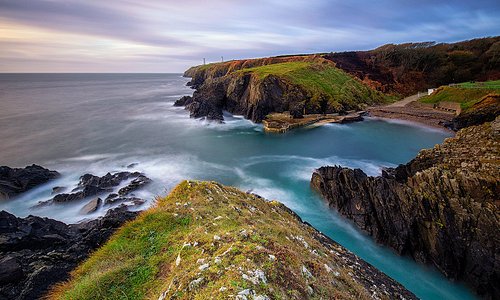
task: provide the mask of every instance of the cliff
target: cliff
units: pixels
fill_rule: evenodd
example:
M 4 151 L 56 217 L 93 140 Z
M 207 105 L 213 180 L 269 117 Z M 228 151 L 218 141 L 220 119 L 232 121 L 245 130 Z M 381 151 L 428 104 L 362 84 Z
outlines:
M 343 113 L 350 110 L 361 110 L 367 105 L 379 104 L 389 101 L 388 97 L 370 88 L 357 79 L 337 68 L 333 62 L 325 59 L 320 55 L 306 55 L 302 56 L 276 57 L 260 59 L 242 60 L 198 66 L 188 69 L 184 75 L 192 78 L 190 85 L 196 89 L 192 97 L 184 97 L 175 103 L 179 106 L 185 106 L 190 112 L 192 117 L 205 117 L 216 120 L 223 120 L 222 111 L 226 110 L 234 114 L 242 115 L 246 118 L 259 123 L 270 113 L 281 113 L 287 111 L 295 118 L 300 118 L 305 114 Z
M 222 299 L 232 298 L 241 299 L 397 299 L 415 299 L 414 295 L 370 265 L 360 259 L 307 224 L 283 205 L 275 201 L 267 201 L 257 196 L 211 182 L 184 181 L 165 198 L 159 199 L 156 206 L 141 213 L 135 220 L 124 225 L 110 240 L 72 273 L 71 280 L 56 287 L 50 295 L 50 299 L 207 299 L 211 298 Z
M 498 283 L 500 279 L 500 237 L 498 233 L 500 226 L 499 200 L 500 190 L 500 116 L 492 122 L 462 129 L 452 138 L 446 139 L 442 145 L 437 145 L 432 149 L 422 150 L 417 157 L 405 165 L 383 171 L 382 176 L 370 177 L 358 169 L 354 170 L 340 167 L 323 167 L 315 171 L 311 180 L 312 187 L 320 192 L 330 205 L 371 235 L 379 242 L 391 246 L 401 254 L 407 254 L 422 262 L 433 264 L 448 277 L 465 281 L 473 287 L 479 294 L 491 299 L 498 299 L 500 295 Z

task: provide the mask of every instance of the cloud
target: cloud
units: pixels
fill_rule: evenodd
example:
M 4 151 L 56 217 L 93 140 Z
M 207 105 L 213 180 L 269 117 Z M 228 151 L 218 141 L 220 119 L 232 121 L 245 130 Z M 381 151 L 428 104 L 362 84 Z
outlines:
M 0 0 L 0 72 L 36 71 L 64 71 L 73 72 L 93 71 L 126 72 L 179 72 L 205 58 L 210 61 L 219 60 L 221 55 L 228 59 L 266 56 L 281 54 L 369 49 L 387 43 L 434 40 L 445 42 L 499 34 L 500 22 L 500 4 L 495 1 L 423 1 L 393 0 L 369 1 L 354 0 L 350 1 L 257 0 L 251 1 L 234 0 L 202 1 L 158 1 L 120 0 L 110 1 L 75 0 Z

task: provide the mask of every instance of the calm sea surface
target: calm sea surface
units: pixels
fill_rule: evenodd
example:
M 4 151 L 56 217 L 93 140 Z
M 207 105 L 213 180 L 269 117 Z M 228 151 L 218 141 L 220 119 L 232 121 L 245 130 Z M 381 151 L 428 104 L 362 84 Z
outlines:
M 433 269 L 396 255 L 390 250 L 378 245 L 333 211 L 309 189 L 309 180 L 314 169 L 324 165 L 339 165 L 360 168 L 370 175 L 378 175 L 381 167 L 405 163 L 416 155 L 419 150 L 442 142 L 450 133 L 408 124 L 370 119 L 364 122 L 342 125 L 333 124 L 311 129 L 302 129 L 279 135 L 264 133 L 261 127 L 238 116 L 227 115 L 225 124 L 215 124 L 199 120 L 190 119 L 186 111 L 172 106 L 175 99 L 193 92 L 185 85 L 188 80 L 179 74 L 0 74 L 0 165 L 20 167 L 35 163 L 62 172 L 62 178 L 33 190 L 16 199 L 0 203 L 0 208 L 22 216 L 30 214 L 46 216 L 68 222 L 76 222 L 83 219 L 77 212 L 85 203 L 31 209 L 39 200 L 49 200 L 52 186 L 73 186 L 82 174 L 89 172 L 101 176 L 108 172 L 127 170 L 126 165 L 137 163 L 133 170 L 142 171 L 155 182 L 138 194 L 149 201 L 141 209 L 151 205 L 156 195 L 164 195 L 183 179 L 214 180 L 281 201 L 310 223 L 333 239 L 398 281 L 422 299 L 473 299 L 473 295 L 461 285 L 449 281 Z M 102 215 L 105 211 L 98 211 L 92 217 Z

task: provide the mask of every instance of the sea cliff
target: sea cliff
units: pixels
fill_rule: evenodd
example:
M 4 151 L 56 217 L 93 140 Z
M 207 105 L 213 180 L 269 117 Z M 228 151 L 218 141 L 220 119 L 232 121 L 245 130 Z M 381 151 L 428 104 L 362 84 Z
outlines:
M 234 114 L 241 115 L 255 122 L 262 122 L 268 114 L 288 112 L 294 118 L 301 118 L 305 115 L 316 114 L 346 113 L 351 110 L 361 110 L 367 105 L 380 104 L 389 101 L 389 97 L 369 87 L 356 78 L 337 68 L 333 62 L 324 58 L 320 55 L 277 57 L 270 58 L 242 60 L 198 66 L 188 69 L 184 75 L 192 78 L 190 85 L 196 89 L 192 97 L 183 97 L 176 104 L 189 110 L 192 117 L 206 117 L 213 120 L 223 120 L 222 111 L 226 110 Z
M 437 145 L 432 149 L 422 150 L 417 157 L 405 165 L 384 170 L 381 176 L 371 177 L 358 169 L 354 170 L 337 166 L 319 168 L 312 176 L 311 183 L 312 187 L 320 192 L 330 205 L 371 235 L 379 242 L 393 247 L 398 253 L 409 255 L 422 262 L 433 264 L 447 276 L 454 279 L 466 281 L 480 294 L 490 299 L 498 299 L 500 295 L 498 283 L 500 279 L 500 261 L 499 256 L 500 238 L 497 231 L 500 226 L 499 202 L 500 188 L 500 116 L 495 121 L 462 129 L 452 138 L 447 139 L 442 145 Z

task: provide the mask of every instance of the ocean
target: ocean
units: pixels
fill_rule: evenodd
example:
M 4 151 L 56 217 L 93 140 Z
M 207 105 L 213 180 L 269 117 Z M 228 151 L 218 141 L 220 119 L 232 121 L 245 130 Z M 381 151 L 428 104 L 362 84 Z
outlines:
M 101 209 L 88 217 L 77 214 L 84 202 L 33 208 L 39 201 L 51 199 L 52 186 L 74 186 L 82 174 L 89 173 L 101 176 L 109 172 L 130 171 L 129 164 L 135 164 L 132 170 L 143 172 L 154 182 L 136 195 L 148 201 L 140 209 L 144 209 L 153 204 L 156 196 L 163 196 L 183 179 L 214 180 L 282 202 L 318 229 L 402 284 L 422 299 L 474 299 L 473 293 L 460 284 L 451 282 L 433 268 L 421 265 L 408 258 L 396 255 L 392 250 L 379 245 L 326 205 L 324 201 L 309 188 L 309 181 L 315 168 L 326 165 L 340 165 L 364 170 L 368 175 L 379 175 L 382 167 L 392 167 L 410 160 L 421 150 L 442 142 L 451 133 L 409 123 L 368 118 L 362 122 L 343 125 L 331 124 L 316 128 L 303 128 L 283 134 L 265 134 L 261 125 L 226 113 L 224 125 L 190 118 L 189 113 L 182 108 L 173 107 L 173 101 L 194 91 L 184 85 L 190 80 L 178 74 L 0 74 L 0 165 L 15 167 L 37 164 L 63 173 L 61 178 L 34 189 L 17 198 L 0 203 L 0 208 L 22 217 L 30 214 L 49 217 L 68 222 L 77 222 L 83 219 L 102 215 L 106 212 Z

